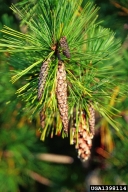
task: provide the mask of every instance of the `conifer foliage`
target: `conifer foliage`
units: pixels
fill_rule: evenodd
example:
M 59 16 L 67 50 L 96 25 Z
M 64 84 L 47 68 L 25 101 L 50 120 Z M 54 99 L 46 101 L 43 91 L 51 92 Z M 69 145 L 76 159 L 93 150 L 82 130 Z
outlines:
M 27 25 L 27 33 L 25 34 L 14 30 L 6 26 L 0 31 L 4 34 L 0 42 L 0 52 L 9 52 L 9 63 L 13 69 L 12 71 L 12 84 L 22 77 L 23 81 L 21 86 L 17 91 L 18 96 L 22 98 L 26 103 L 26 108 L 31 110 L 31 117 L 40 112 L 41 132 L 41 139 L 44 140 L 50 133 L 52 134 L 62 132 L 62 137 L 65 137 L 69 135 L 68 128 L 73 128 L 71 123 L 74 110 L 78 111 L 78 109 L 85 112 L 85 126 L 80 127 L 81 119 L 77 113 L 75 118 L 76 122 L 75 137 L 75 142 L 80 150 L 84 150 L 82 152 L 78 152 L 81 159 L 85 159 L 89 157 L 91 145 L 91 140 L 94 134 L 95 124 L 95 119 L 94 110 L 98 111 L 101 115 L 105 117 L 114 128 L 117 128 L 111 117 L 113 109 L 107 110 L 106 105 L 109 101 L 111 96 L 111 90 L 113 90 L 113 85 L 122 83 L 120 77 L 115 78 L 117 64 L 111 63 L 106 66 L 105 60 L 109 60 L 115 52 L 117 52 L 119 48 L 120 42 L 114 38 L 113 32 L 100 26 L 96 21 L 98 8 L 96 8 L 91 2 L 86 3 L 85 7 L 81 8 L 82 0 L 63 0 L 59 1 L 49 0 L 40 0 L 36 1 L 31 1 L 14 5 L 10 8 L 21 18 L 21 25 Z M 82 146 L 78 143 L 80 139 L 83 143 Z M 111 72 L 114 66 L 114 74 Z M 83 134 L 87 135 L 85 138 Z M 70 137 L 73 137 L 71 133 Z

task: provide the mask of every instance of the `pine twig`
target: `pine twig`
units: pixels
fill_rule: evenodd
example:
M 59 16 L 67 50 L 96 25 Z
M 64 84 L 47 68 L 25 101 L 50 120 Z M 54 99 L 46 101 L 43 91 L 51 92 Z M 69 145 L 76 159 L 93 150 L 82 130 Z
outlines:
M 40 154 L 42 153 L 38 154 L 37 153 L 36 158 L 37 158 L 43 161 L 51 162 L 56 163 L 69 164 L 73 163 L 73 158 L 68 156 L 61 155 L 51 154 L 44 153 Z
M 44 185 L 49 186 L 53 186 L 53 182 L 46 178 L 37 173 L 30 170 L 27 170 L 28 175 L 33 179 L 38 182 Z

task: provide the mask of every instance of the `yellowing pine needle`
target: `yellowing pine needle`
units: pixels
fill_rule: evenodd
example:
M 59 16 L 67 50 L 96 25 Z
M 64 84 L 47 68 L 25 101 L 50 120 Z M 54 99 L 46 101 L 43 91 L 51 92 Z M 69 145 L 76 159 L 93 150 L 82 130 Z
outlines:
M 40 60 L 34 63 L 27 68 L 16 75 L 12 77 L 11 82 L 12 80 L 12 83 L 16 82 L 18 79 L 24 75 L 34 67 L 43 61 L 45 59 L 40 59 Z

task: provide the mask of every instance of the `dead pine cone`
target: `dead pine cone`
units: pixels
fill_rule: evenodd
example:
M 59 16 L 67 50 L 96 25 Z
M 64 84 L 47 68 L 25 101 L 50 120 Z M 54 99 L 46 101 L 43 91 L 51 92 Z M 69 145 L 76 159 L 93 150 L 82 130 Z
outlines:
M 66 37 L 65 36 L 61 38 L 60 41 L 60 46 L 62 49 L 63 55 L 64 55 L 68 58 L 70 58 L 70 53 L 67 41 Z
M 38 99 L 40 102 L 43 93 L 46 81 L 46 80 L 48 73 L 50 59 L 49 59 L 44 62 L 43 63 L 40 70 L 39 76 L 38 91 Z
M 89 158 L 91 154 L 92 140 L 93 137 L 92 134 L 91 134 L 86 130 L 83 129 L 82 131 L 78 133 L 78 146 L 76 146 L 76 147 L 78 151 L 78 158 L 79 158 L 83 161 L 89 160 L 87 159 Z
M 58 62 L 57 80 L 57 84 L 56 91 L 58 106 L 60 114 L 64 129 L 65 132 L 68 132 L 68 111 L 67 96 L 67 89 L 66 74 L 64 63 L 60 60 Z
M 94 135 L 95 133 L 95 111 L 91 103 L 90 102 L 88 106 L 89 114 L 89 120 L 88 120 L 90 132 Z
M 86 118 L 85 113 L 83 110 L 80 115 L 81 115 L 81 121 L 79 122 L 78 133 L 75 133 L 74 136 L 74 143 L 76 144 L 75 147 L 77 150 L 78 154 L 78 158 L 79 158 L 83 161 L 89 160 L 87 159 L 90 157 L 91 153 L 92 141 L 93 137 L 92 132 L 91 134 L 88 130 L 87 132 Z M 74 129 L 73 130 L 74 132 Z

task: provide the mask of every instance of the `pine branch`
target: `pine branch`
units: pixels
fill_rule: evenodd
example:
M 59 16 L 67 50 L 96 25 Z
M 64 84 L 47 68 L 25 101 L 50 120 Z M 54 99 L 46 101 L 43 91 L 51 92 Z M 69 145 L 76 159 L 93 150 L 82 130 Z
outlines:
M 40 0 L 38 2 L 32 1 L 24 4 L 20 3 L 11 7 L 15 14 L 18 14 L 21 19 L 21 24 L 27 25 L 28 29 L 26 34 L 21 33 L 7 27 L 4 27 L 1 31 L 4 35 L 0 42 L 0 52 L 7 52 L 11 55 L 8 60 L 9 64 L 14 68 L 13 72 L 12 83 L 13 83 L 22 78 L 23 82 L 22 86 L 16 91 L 19 97 L 27 103 L 25 107 L 31 111 L 32 116 L 40 113 L 44 115 L 40 117 L 42 128 L 40 129 L 42 133 L 41 139 L 44 140 L 45 136 L 62 133 L 62 137 L 68 136 L 68 127 L 72 129 L 72 118 L 74 111 L 86 111 L 85 120 L 86 128 L 82 128 L 84 132 L 89 131 L 89 125 L 94 135 L 94 126 L 95 116 L 90 120 L 92 113 L 88 104 L 91 102 L 93 109 L 97 111 L 106 118 L 109 123 L 117 130 L 117 127 L 111 116 L 112 114 L 111 109 L 106 109 L 106 103 L 109 103 L 111 96 L 111 92 L 115 86 L 120 85 L 122 81 L 118 74 L 120 69 L 120 65 L 112 62 L 113 55 L 116 54 L 120 46 L 120 41 L 114 38 L 115 34 L 108 29 L 101 27 L 99 23 L 96 21 L 98 8 L 97 8 L 91 3 L 86 3 L 85 7 L 81 9 L 82 0 L 77 1 L 71 0 L 63 0 L 58 2 L 51 0 L 44 1 Z M 74 116 L 77 125 L 75 133 L 76 135 L 76 143 L 78 143 L 78 138 L 79 124 L 81 120 L 78 114 Z M 45 62 L 50 60 L 50 62 L 47 70 L 42 69 L 43 73 L 43 77 L 40 71 L 42 62 Z M 64 65 L 65 72 L 59 76 L 58 63 L 61 61 Z M 59 84 L 63 89 L 64 96 L 60 98 Z M 63 133 L 64 129 L 67 133 Z M 60 83 L 62 79 L 63 83 Z M 39 90 L 38 87 L 38 81 L 39 85 Z

